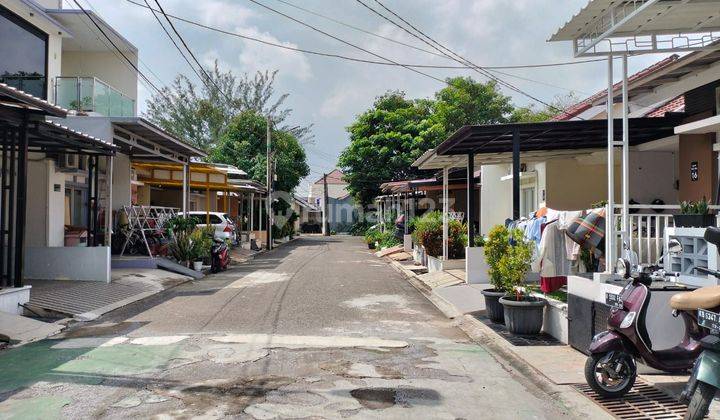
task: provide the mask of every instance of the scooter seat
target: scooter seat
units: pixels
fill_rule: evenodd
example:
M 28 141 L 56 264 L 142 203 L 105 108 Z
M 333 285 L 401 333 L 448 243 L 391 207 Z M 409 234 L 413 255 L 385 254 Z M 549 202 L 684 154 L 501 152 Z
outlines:
M 676 294 L 671 298 L 670 305 L 673 309 L 680 310 L 712 309 L 720 307 L 720 286 L 710 286 L 694 290 L 694 291 Z

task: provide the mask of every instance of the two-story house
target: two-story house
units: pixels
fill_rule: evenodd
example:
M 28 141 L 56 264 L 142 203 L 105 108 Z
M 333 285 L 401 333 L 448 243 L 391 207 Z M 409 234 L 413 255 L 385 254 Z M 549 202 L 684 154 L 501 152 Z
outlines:
M 113 147 L 102 153 L 87 149 L 85 143 L 77 142 L 72 149 L 44 146 L 31 147 L 27 156 L 27 182 L 23 249 L 24 261 L 19 279 L 65 279 L 110 281 L 111 248 L 114 220 L 125 206 L 131 206 L 135 178 L 131 166 L 133 161 L 164 161 L 179 164 L 183 169 L 180 181 L 183 193 L 182 208 L 186 209 L 189 198 L 189 159 L 205 156 L 203 152 L 185 143 L 137 114 L 138 66 L 138 49 L 92 10 L 64 9 L 60 0 L 0 0 L 0 82 L 10 87 L 8 91 L 24 95 L 29 102 L 57 106 L 50 108 L 62 111 L 46 112 L 42 118 L 76 136 L 82 133 L 88 139 L 93 138 Z

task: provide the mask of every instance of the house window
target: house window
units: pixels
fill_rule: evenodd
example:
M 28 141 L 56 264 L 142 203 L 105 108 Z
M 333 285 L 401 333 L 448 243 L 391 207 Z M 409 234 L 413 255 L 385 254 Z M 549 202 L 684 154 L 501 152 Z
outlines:
M 47 47 L 48 39 L 47 35 L 7 9 L 0 5 L 0 58 L 0 82 L 10 85 L 40 98 L 47 99 Z
M 535 212 L 537 209 L 536 196 L 535 187 L 521 187 L 520 208 L 520 215 L 527 217 L 531 212 Z
M 87 212 L 86 203 L 86 194 L 87 190 L 73 187 L 66 185 L 65 194 L 65 224 L 75 226 L 85 226 L 87 222 L 86 217 Z

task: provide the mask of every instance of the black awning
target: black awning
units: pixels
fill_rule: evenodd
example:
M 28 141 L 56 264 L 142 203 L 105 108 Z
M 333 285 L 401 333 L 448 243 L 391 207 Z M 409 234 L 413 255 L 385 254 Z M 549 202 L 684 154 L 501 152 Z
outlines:
M 0 105 L 11 108 L 19 109 L 40 115 L 44 115 L 58 117 L 67 117 L 68 111 L 62 108 L 52 104 L 45 100 L 31 95 L 20 90 L 0 82 Z
M 469 126 L 463 126 L 437 147 L 437 155 L 455 155 L 512 152 L 514 134 L 517 133 L 520 139 L 520 153 L 530 151 L 585 149 L 602 148 L 607 147 L 607 120 L 559 121 Z M 682 115 L 668 113 L 665 117 L 655 118 L 633 118 L 629 120 L 629 133 L 630 145 L 634 146 L 674 135 L 674 127 L 682 123 Z M 622 138 L 622 119 L 615 119 L 614 124 L 615 139 L 619 142 Z

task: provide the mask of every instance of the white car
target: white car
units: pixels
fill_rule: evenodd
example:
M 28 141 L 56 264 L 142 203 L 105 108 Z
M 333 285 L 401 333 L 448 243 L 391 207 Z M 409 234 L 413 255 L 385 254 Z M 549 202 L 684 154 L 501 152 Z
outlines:
M 209 215 L 210 221 L 210 225 L 214 227 L 214 238 L 223 240 L 228 239 L 235 244 L 237 241 L 237 230 L 235 224 L 227 213 L 217 212 L 210 212 Z M 207 213 L 204 211 L 189 211 L 188 216 L 196 218 L 198 222 L 196 226 L 200 228 L 205 228 L 206 226 Z M 179 212 L 178 215 L 183 216 L 183 212 Z

